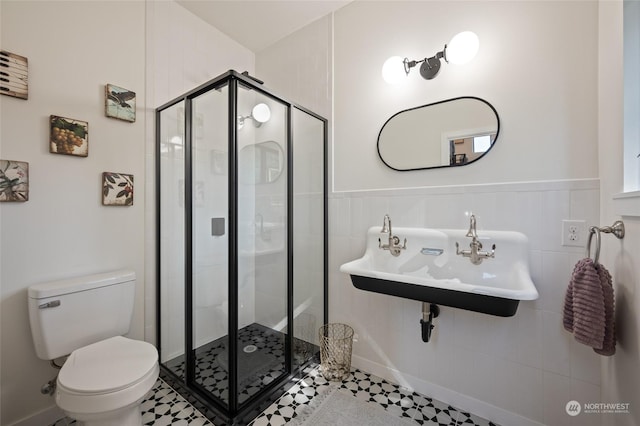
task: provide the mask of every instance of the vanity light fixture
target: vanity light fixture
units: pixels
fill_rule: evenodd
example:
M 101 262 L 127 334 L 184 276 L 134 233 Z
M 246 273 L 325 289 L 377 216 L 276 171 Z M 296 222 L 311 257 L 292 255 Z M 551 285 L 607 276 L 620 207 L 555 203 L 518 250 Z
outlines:
M 454 36 L 451 40 L 449 44 L 445 44 L 444 49 L 431 57 L 420 60 L 411 60 L 397 56 L 390 57 L 384 64 L 382 70 L 382 74 L 385 81 L 391 84 L 399 83 L 404 77 L 408 76 L 412 68 L 420 64 L 420 73 L 423 78 L 429 80 L 435 78 L 439 71 L 441 66 L 441 59 L 448 63 L 459 64 L 463 64 L 467 63 L 473 59 L 477 53 L 479 48 L 479 40 L 476 34 L 470 31 L 464 31 Z
M 271 114 L 270 108 L 264 103 L 259 103 L 253 107 L 251 115 L 245 116 L 238 116 L 238 128 L 241 129 L 244 125 L 245 119 L 252 119 L 254 123 L 255 127 L 260 127 L 264 123 L 270 120 Z

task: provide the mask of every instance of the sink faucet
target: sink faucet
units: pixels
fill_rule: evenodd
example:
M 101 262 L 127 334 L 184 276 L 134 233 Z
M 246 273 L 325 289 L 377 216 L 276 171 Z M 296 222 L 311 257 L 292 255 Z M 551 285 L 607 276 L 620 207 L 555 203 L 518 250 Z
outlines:
M 470 227 L 466 235 L 467 237 L 471 237 L 470 250 L 459 250 L 459 245 L 456 241 L 456 254 L 459 255 L 470 258 L 471 263 L 475 265 L 480 265 L 485 258 L 495 258 L 495 244 L 493 244 L 491 252 L 482 251 L 482 243 L 479 241 L 476 230 L 476 219 L 473 213 L 470 217 Z
M 379 248 L 385 250 L 389 250 L 393 256 L 399 256 L 402 250 L 406 250 L 406 243 L 407 241 L 405 237 L 403 245 L 400 245 L 400 241 L 399 237 L 393 235 L 392 230 L 391 220 L 388 214 L 385 214 L 383 222 L 383 226 L 380 233 L 388 233 L 388 244 L 382 244 L 382 241 L 379 237 Z
M 472 237 L 473 239 L 477 239 L 476 224 L 476 219 L 474 214 L 471 214 L 470 219 L 470 226 L 468 231 L 466 235 L 468 237 Z

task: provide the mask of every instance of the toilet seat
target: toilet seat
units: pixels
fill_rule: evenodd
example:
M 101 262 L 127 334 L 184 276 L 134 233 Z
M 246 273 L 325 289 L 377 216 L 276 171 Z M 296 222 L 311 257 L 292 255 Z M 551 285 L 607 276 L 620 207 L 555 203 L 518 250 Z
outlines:
M 120 336 L 116 336 L 78 349 L 71 353 L 59 373 L 58 382 L 66 389 L 78 394 L 101 394 L 114 392 L 132 386 L 146 376 L 157 363 L 158 357 L 157 350 L 149 343 L 130 339 Z
M 56 402 L 63 411 L 78 413 L 92 413 L 116 410 L 140 401 L 153 386 L 157 379 L 159 371 L 157 349 L 147 342 L 132 340 L 119 335 L 78 349 L 71 353 L 58 375 L 56 395 Z

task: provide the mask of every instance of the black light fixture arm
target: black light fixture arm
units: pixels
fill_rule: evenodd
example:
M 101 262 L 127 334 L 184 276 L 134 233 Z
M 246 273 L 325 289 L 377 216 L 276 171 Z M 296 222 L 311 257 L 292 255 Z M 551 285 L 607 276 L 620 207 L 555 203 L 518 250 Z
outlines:
M 429 58 L 425 58 L 421 60 L 410 60 L 406 57 L 403 62 L 405 73 L 408 75 L 411 69 L 412 68 L 419 64 L 423 64 L 420 67 L 420 73 L 422 77 L 428 80 L 433 79 L 438 73 L 440 69 L 441 64 L 440 59 L 444 59 L 448 63 L 446 56 L 446 50 L 447 46 L 445 45 L 444 49 L 433 56 Z

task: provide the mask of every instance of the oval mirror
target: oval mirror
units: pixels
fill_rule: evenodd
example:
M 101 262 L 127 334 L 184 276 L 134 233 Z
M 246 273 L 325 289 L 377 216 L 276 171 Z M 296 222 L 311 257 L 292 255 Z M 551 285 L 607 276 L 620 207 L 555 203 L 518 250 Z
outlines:
M 239 157 L 239 178 L 242 183 L 249 184 L 255 184 L 270 183 L 276 181 L 282 172 L 284 164 L 284 153 L 282 148 L 276 141 L 267 141 L 245 146 L 240 150 Z
M 394 170 L 405 171 L 466 165 L 476 161 L 487 153 L 496 142 L 500 127 L 498 114 L 493 106 L 483 99 L 472 97 L 459 97 L 401 111 L 395 114 L 385 122 L 379 134 L 377 144 L 378 153 L 383 163 Z

